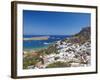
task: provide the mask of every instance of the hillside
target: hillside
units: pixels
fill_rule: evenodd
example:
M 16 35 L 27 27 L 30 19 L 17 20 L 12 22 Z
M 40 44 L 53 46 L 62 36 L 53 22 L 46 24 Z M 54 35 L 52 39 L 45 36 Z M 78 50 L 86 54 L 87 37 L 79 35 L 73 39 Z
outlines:
M 88 40 L 90 40 L 91 33 L 90 29 L 91 31 L 90 27 L 86 27 L 84 28 L 78 33 L 74 35 L 70 38 L 69 39 L 67 38 L 63 40 L 62 39 L 62 43 L 64 41 L 70 43 L 76 44 L 76 43 L 80 44 L 80 45 L 84 43 Z
M 84 28 L 78 33 L 73 36 L 80 36 L 81 38 L 81 36 L 85 37 L 86 40 L 90 39 L 91 34 L 91 30 L 90 32 L 91 28 L 90 27 L 86 27 Z

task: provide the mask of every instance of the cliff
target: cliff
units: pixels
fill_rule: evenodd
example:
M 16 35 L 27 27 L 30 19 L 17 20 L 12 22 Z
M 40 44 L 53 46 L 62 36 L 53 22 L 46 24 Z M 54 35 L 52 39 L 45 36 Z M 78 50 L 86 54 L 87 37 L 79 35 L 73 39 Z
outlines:
M 82 44 L 89 40 L 90 40 L 91 32 L 90 30 L 92 29 L 90 27 L 86 27 L 84 28 L 79 32 L 71 37 L 72 38 L 67 38 L 61 41 L 61 42 L 66 41 L 64 42 L 76 44 L 77 43 L 81 45 Z

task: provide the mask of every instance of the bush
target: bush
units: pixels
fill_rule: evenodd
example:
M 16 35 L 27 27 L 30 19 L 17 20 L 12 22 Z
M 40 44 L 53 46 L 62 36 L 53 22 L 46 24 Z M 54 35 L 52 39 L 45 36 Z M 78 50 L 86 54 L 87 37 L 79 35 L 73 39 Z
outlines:
M 56 49 L 56 45 L 51 45 L 46 49 L 42 49 L 36 52 L 39 53 L 41 55 L 48 55 L 54 53 L 58 54 L 58 50 Z
M 71 65 L 71 64 L 66 62 L 62 62 L 58 61 L 59 62 L 55 62 L 50 64 L 45 68 L 51 68 L 64 67 L 70 67 Z
M 23 68 L 26 69 L 29 67 L 27 66 L 36 65 L 37 61 L 38 62 L 42 60 L 38 57 L 27 57 L 23 59 Z

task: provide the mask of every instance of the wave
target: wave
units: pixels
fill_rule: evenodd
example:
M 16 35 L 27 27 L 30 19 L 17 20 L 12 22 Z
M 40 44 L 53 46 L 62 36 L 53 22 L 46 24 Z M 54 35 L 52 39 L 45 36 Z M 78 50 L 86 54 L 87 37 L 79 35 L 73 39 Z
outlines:
M 45 45 L 47 45 L 51 43 L 44 42 Z

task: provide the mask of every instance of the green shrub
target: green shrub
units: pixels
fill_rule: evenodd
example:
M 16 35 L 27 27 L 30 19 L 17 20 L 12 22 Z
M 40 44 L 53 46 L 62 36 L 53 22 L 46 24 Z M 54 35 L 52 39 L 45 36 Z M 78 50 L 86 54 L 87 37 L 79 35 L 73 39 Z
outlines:
M 70 67 L 72 65 L 69 63 L 63 62 L 57 61 L 59 62 L 55 62 L 50 64 L 45 68 L 51 68 L 64 67 Z
M 29 67 L 27 66 L 36 65 L 37 61 L 38 62 L 42 60 L 38 57 L 27 57 L 23 59 L 23 68 L 26 69 Z

